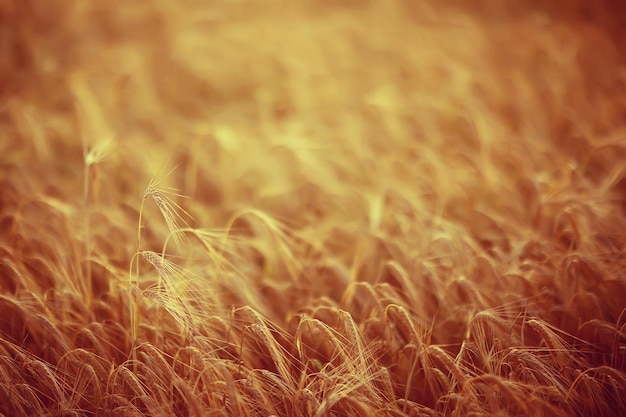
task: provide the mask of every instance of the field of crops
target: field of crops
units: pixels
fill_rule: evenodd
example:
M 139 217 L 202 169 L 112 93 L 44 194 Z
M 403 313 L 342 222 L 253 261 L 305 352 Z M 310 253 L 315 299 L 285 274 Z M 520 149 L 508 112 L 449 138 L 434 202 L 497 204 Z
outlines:
M 0 0 L 0 416 L 239 416 L 626 416 L 626 7 L 618 0 L 443 1 L 433 0 L 193 0 L 165 1 Z

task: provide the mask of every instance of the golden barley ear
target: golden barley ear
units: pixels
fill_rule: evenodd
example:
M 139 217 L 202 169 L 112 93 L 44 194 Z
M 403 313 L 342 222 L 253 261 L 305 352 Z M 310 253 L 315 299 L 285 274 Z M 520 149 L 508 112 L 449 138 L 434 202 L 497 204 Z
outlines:
M 180 246 L 186 237 L 182 230 L 190 227 L 187 220 L 193 220 L 193 217 L 178 204 L 172 197 L 187 198 L 187 197 L 179 193 L 179 190 L 173 188 L 161 186 L 160 181 L 153 178 L 150 182 L 143 195 L 144 200 L 150 197 L 153 199 L 159 209 L 176 244 Z
M 97 164 L 101 162 L 107 158 L 115 149 L 115 143 L 112 137 L 101 141 L 90 147 L 85 143 L 83 151 L 84 164 L 88 166 L 92 166 Z
M 156 301 L 167 310 L 181 327 L 181 330 L 187 333 L 191 332 L 193 323 L 191 311 L 188 306 L 188 299 L 189 283 L 197 278 L 190 272 L 168 260 L 163 256 L 151 251 L 144 251 L 140 254 L 155 268 L 159 275 L 159 281 L 156 288 L 150 288 L 143 292 L 145 296 Z

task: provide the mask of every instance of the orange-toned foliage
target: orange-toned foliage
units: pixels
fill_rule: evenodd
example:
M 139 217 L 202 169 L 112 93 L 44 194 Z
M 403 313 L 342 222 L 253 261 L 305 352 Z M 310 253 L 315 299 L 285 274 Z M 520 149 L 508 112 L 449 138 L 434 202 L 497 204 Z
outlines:
M 358 0 L 158 1 L 0 0 L 0 416 L 464 416 L 626 415 L 626 8 L 617 0 L 448 1 L 424 0 Z

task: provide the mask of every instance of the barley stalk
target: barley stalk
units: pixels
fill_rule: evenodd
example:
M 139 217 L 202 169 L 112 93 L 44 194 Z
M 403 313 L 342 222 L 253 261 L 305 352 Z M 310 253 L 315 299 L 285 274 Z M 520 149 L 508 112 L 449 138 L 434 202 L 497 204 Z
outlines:
M 86 141 L 83 141 L 84 174 L 83 183 L 84 215 L 85 213 L 84 228 L 84 235 L 86 270 L 86 277 L 84 281 L 86 284 L 83 288 L 84 293 L 87 298 L 87 303 L 90 307 L 93 301 L 92 278 L 91 263 L 90 259 L 92 251 L 91 247 L 92 243 L 91 238 L 91 195 L 93 192 L 91 189 L 91 170 L 96 168 L 96 165 L 104 160 L 109 154 L 113 148 L 111 140 L 101 142 L 89 149 Z

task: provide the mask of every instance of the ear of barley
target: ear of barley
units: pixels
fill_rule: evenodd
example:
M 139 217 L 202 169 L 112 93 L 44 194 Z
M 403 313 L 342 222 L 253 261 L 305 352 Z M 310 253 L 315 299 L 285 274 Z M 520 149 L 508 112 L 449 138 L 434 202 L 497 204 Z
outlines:
M 304 388 L 299 390 L 295 393 L 294 400 L 297 406 L 306 411 L 306 415 L 312 415 L 313 411 L 319 409 L 319 402 L 313 392 L 307 388 Z
M 315 352 L 328 357 L 329 360 L 339 359 L 342 364 L 349 360 L 349 359 L 339 338 L 331 328 L 323 322 L 317 319 L 307 319 L 301 321 L 298 326 L 295 337 L 298 343 L 306 346 Z M 310 336 L 309 344 L 302 342 L 303 334 L 306 330 Z M 321 347 L 325 348 L 325 352 L 318 352 L 317 349 Z
M 142 398 L 148 395 L 147 394 L 144 388 L 134 372 L 131 371 L 124 365 L 117 367 L 116 371 L 115 371 L 113 383 L 117 384 L 121 382 L 125 384 L 133 393 L 135 398 Z
M 108 404 L 105 405 L 105 408 L 112 410 L 114 416 L 137 417 L 145 417 L 144 413 L 126 397 L 120 394 L 112 394 L 105 397 Z
M 552 356 L 554 363 L 558 365 L 561 369 L 569 364 L 570 351 L 566 346 L 564 341 L 554 332 L 550 328 L 547 324 L 542 321 L 534 319 L 530 319 L 528 322 L 529 326 L 539 334 L 546 345 L 551 356 Z
M 489 387 L 498 387 L 499 391 L 501 392 L 512 402 L 526 415 L 529 411 L 526 399 L 527 394 L 525 394 L 516 389 L 515 390 L 516 384 L 509 381 L 504 380 L 496 375 L 486 374 L 480 375 L 470 379 L 470 385 L 478 383 L 482 383 Z
M 377 292 L 374 286 L 368 282 L 354 282 L 349 285 L 344 295 L 344 304 L 352 306 L 356 304 L 363 292 L 371 300 L 370 303 L 361 302 L 371 309 L 370 305 L 374 307 L 378 317 L 384 317 L 384 307 L 381 301 L 382 299 Z M 368 313 L 365 309 L 363 312 Z M 353 311 L 352 307 L 350 311 Z
M 598 375 L 603 375 L 608 376 L 612 378 L 620 385 L 623 392 L 626 392 L 626 376 L 625 374 L 610 366 L 603 365 L 598 367 L 587 370 L 586 372 L 590 373 L 594 373 Z
M 579 395 L 581 389 L 580 385 L 584 385 L 584 389 L 596 392 L 601 396 L 601 389 L 598 380 L 603 376 L 611 378 L 611 383 L 618 386 L 620 392 L 626 392 L 626 376 L 622 373 L 609 366 L 603 366 L 591 368 L 581 372 L 573 382 L 567 392 L 565 400 L 567 402 L 573 396 L 573 400 L 576 401 L 576 395 Z
M 439 383 L 439 388 L 440 388 L 445 392 L 452 390 L 453 386 L 453 385 L 449 377 L 445 374 L 440 369 L 436 368 L 432 368 L 431 370 L 435 380 Z M 431 383 L 431 381 L 428 382 Z
M 95 403 L 99 399 L 102 397 L 102 389 L 100 379 L 91 365 L 86 363 L 81 363 L 76 374 L 76 382 L 72 387 L 72 394 L 73 401 L 77 402 L 82 399 L 86 399 Z
M 196 346 L 186 346 L 179 348 L 174 356 L 172 369 L 177 373 L 182 373 L 185 377 L 189 379 L 194 375 L 195 375 L 203 370 L 205 363 L 202 352 Z
M 35 390 L 29 385 L 24 383 L 20 383 L 11 386 L 11 392 L 10 396 L 12 404 L 20 410 L 22 414 L 18 415 L 43 415 L 45 407 Z
M 346 349 L 350 354 L 350 359 L 348 363 L 355 368 L 353 372 L 357 374 L 363 373 L 373 381 L 378 381 L 380 377 L 379 373 L 381 368 L 373 358 L 371 350 L 366 349 L 363 339 L 359 330 L 350 313 L 339 309 L 338 313 L 343 328 L 343 332 L 347 335 Z M 374 398 L 379 395 L 378 391 L 372 385 L 367 385 L 366 389 L 370 391 L 369 396 Z
M 182 398 L 184 402 L 187 407 L 189 415 L 192 417 L 202 417 L 204 414 L 202 401 L 199 398 L 199 394 L 194 392 L 188 384 L 183 381 L 179 379 L 175 379 L 173 385 L 176 390 L 180 393 Z
M 391 371 L 386 367 L 382 366 L 378 369 L 377 373 L 379 376 L 379 384 L 381 387 L 381 393 L 383 397 L 390 401 L 392 399 L 396 397 L 394 389 L 394 383 L 392 377 Z
M 259 324 L 264 326 L 268 325 L 269 321 L 262 316 L 257 310 L 250 306 L 246 305 L 233 310 L 233 314 L 240 315 L 245 315 L 245 320 L 243 321 L 253 324 Z
M 252 324 L 249 328 L 255 336 L 257 336 L 263 343 L 268 350 L 276 368 L 279 373 L 285 381 L 291 381 L 293 377 L 290 368 L 286 359 L 290 356 L 277 342 L 271 333 L 267 326 L 259 324 Z
M 315 413 L 315 417 L 321 417 L 329 414 L 331 409 L 341 401 L 350 398 L 350 400 L 363 401 L 363 406 L 367 407 L 366 402 L 377 401 L 381 399 L 373 398 L 368 398 L 367 395 L 363 395 L 363 387 L 371 384 L 372 380 L 365 375 L 357 373 L 353 374 L 349 372 L 345 372 L 346 368 L 338 367 L 331 371 L 329 392 L 322 400 L 319 407 Z M 371 390 L 366 389 L 364 392 L 371 393 Z M 371 412 L 366 412 L 366 415 L 371 415 Z M 363 411 L 360 406 L 358 411 Z M 361 415 L 359 412 L 354 415 Z M 354 413 L 347 412 L 349 415 Z
M 134 372 L 128 369 L 127 365 L 121 365 L 115 370 L 115 374 L 113 382 L 116 387 L 120 382 L 133 393 L 133 405 L 137 408 L 137 400 L 142 403 L 149 415 L 158 415 L 161 408 L 148 393 L 145 386 L 140 380 L 136 371 Z M 133 367 L 136 370 L 140 368 L 140 364 L 134 364 Z
M 144 193 L 144 199 L 151 197 L 156 204 L 164 219 L 172 237 L 176 244 L 180 246 L 185 239 L 186 235 L 182 232 L 182 228 L 189 227 L 187 220 L 193 220 L 192 216 L 179 205 L 172 197 L 187 198 L 183 195 L 178 193 L 178 190 L 166 187 L 161 187 L 159 181 L 152 179 Z
M 54 399 L 61 407 L 65 407 L 65 396 L 56 376 L 52 372 L 48 365 L 44 364 L 42 361 L 34 359 L 35 360 L 30 360 L 25 363 L 25 367 L 28 372 L 36 378 L 37 384 L 50 391 Z
M 340 309 L 338 313 L 342 324 L 343 330 L 347 337 L 347 346 L 353 348 L 352 356 L 357 360 L 362 362 L 360 365 L 364 367 L 367 356 L 364 347 L 360 333 L 350 313 Z
M 169 385 L 169 378 L 163 378 L 159 373 L 159 371 L 151 359 L 152 358 L 142 351 L 138 353 L 138 362 L 136 367 L 139 377 L 151 399 L 154 399 L 163 411 L 169 406 L 170 400 L 168 397 Z
M 88 146 L 85 142 L 84 157 L 84 161 L 85 165 L 90 166 L 96 165 L 104 160 L 111 154 L 115 147 L 115 144 L 113 138 L 110 138 L 99 142 L 87 150 Z
M 189 305 L 185 300 L 188 298 L 189 287 L 193 281 L 199 279 L 190 272 L 168 260 L 162 256 L 152 251 L 144 251 L 140 253 L 146 260 L 152 264 L 159 274 L 159 283 L 156 289 L 152 288 L 144 292 L 144 295 L 155 300 L 160 304 L 168 311 L 181 327 L 182 330 L 189 334 L 193 333 L 193 320 Z
M 166 381 L 168 377 L 172 371 L 172 367 L 168 363 L 165 358 L 163 353 L 157 348 L 153 345 L 149 343 L 145 343 L 137 347 L 138 351 L 145 356 L 147 362 L 148 362 L 152 365 L 153 371 L 158 376 L 161 381 Z
M 171 400 L 168 396 L 169 386 L 168 381 L 164 381 L 156 374 L 154 365 L 149 361 L 142 361 L 138 360 L 132 367 L 136 370 L 131 373 L 136 376 L 137 381 L 141 384 L 141 386 L 147 394 L 139 399 L 141 400 L 147 410 L 149 415 L 155 416 L 162 415 L 172 415 L 171 404 Z M 139 357 L 146 357 L 143 351 L 138 354 Z
M 461 388 L 462 389 L 467 380 L 467 378 L 463 373 L 459 367 L 454 361 L 448 353 L 438 346 L 430 346 L 424 351 L 428 353 L 427 354 L 432 356 L 440 362 L 444 366 L 446 370 L 452 374 Z
M 385 320 L 390 323 L 390 327 L 395 327 L 397 332 L 403 335 L 402 339 L 406 341 L 407 344 L 412 344 L 416 346 L 421 346 L 421 340 L 409 315 L 405 308 L 396 304 L 389 304 L 385 310 Z M 401 323 L 401 327 L 399 330 L 396 323 Z
M 277 395 L 283 398 L 293 398 L 294 393 L 287 380 L 283 379 L 280 375 L 266 369 L 255 369 L 250 372 L 250 377 L 253 377 L 258 382 L 258 386 L 272 396 Z
M 65 374 L 72 374 L 77 373 L 80 368 L 85 365 L 91 366 L 97 376 L 98 381 L 103 382 L 107 380 L 108 376 L 108 372 L 105 370 L 104 359 L 94 353 L 82 348 L 77 348 L 68 352 L 60 358 L 57 364 L 56 369 Z
M 98 336 L 89 328 L 83 328 L 78 334 L 76 338 L 77 345 L 95 351 L 96 354 L 102 357 L 106 357 L 106 350 L 102 342 L 103 342 L 102 338 Z
M 367 397 L 363 398 L 359 396 L 351 396 L 349 395 L 343 398 L 344 403 L 342 408 L 345 409 L 346 414 L 350 415 L 365 416 L 370 416 L 375 415 L 380 406 L 376 401 L 372 401 L 373 399 Z M 370 404 L 370 402 L 374 403 L 375 405 Z

